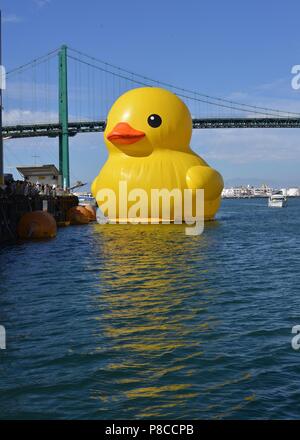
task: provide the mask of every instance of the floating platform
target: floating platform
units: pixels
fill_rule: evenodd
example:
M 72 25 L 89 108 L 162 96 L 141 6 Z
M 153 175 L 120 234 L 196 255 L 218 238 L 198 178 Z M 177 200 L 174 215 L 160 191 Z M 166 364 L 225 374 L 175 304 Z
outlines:
M 25 213 L 33 211 L 43 210 L 49 212 L 54 216 L 58 226 L 67 226 L 69 223 L 67 219 L 67 211 L 71 208 L 78 205 L 78 198 L 73 195 L 55 196 L 37 195 L 33 197 L 22 195 L 6 195 L 2 194 L 0 197 L 0 244 L 7 242 L 15 241 L 17 238 L 17 226 L 20 219 Z

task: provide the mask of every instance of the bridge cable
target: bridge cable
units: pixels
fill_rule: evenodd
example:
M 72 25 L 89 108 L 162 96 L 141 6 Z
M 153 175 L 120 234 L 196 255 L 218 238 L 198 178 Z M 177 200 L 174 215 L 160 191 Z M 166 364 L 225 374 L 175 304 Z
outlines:
M 211 105 L 229 109 L 236 110 L 249 113 L 257 114 L 261 115 L 263 113 L 261 112 L 244 108 L 235 107 L 235 106 L 222 103 L 215 103 L 207 99 L 206 100 L 199 98 L 193 98 L 182 93 L 177 93 L 177 95 L 183 98 L 187 99 L 191 99 L 195 101 L 207 103 Z M 120 77 L 124 79 L 131 79 L 121 74 L 120 76 L 118 73 L 107 70 L 106 69 L 96 65 L 94 65 L 88 62 L 72 56 L 73 55 L 68 55 L 68 57 L 81 63 L 110 74 L 116 77 Z M 130 80 L 135 83 L 140 85 L 147 86 L 147 84 L 142 82 L 135 79 Z M 267 115 L 271 117 L 275 117 L 273 113 L 264 113 L 265 117 Z
M 234 105 L 255 109 L 256 113 L 263 114 L 257 110 L 265 110 L 268 112 L 272 112 L 286 114 L 291 114 L 295 115 L 300 116 L 300 112 L 295 112 L 258 106 L 249 104 L 241 103 L 237 101 L 231 100 L 224 98 L 216 97 L 176 86 L 172 84 L 152 79 L 152 78 L 127 70 L 115 65 L 94 57 L 72 48 L 70 47 L 67 48 L 80 55 L 102 64 L 142 79 L 146 81 L 154 83 L 158 85 L 162 85 L 175 90 L 179 90 L 185 93 L 194 94 L 198 96 L 204 97 L 208 99 L 213 100 L 224 102 Z M 141 84 L 146 86 L 150 84 L 142 82 Z M 135 84 L 139 81 L 134 80 Z M 218 104 L 210 103 L 213 105 L 217 105 Z M 118 74 L 115 75 L 118 76 Z

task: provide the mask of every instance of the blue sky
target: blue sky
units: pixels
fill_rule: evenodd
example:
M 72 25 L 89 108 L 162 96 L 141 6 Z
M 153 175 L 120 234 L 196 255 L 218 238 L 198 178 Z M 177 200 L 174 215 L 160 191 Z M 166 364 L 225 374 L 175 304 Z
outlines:
M 300 90 L 296 91 L 291 88 L 291 67 L 300 63 L 299 38 L 298 34 L 300 5 L 297 1 L 277 2 L 265 2 L 254 0 L 250 2 L 230 1 L 181 1 L 159 0 L 145 1 L 129 0 L 125 1 L 67 0 L 1 0 L 0 4 L 4 15 L 3 34 L 3 62 L 7 70 L 27 62 L 65 43 L 72 47 L 127 69 L 190 89 L 247 103 L 300 112 Z M 276 185 L 300 185 L 300 129 L 236 130 L 198 130 L 193 133 L 192 147 L 211 164 L 221 171 L 227 183 L 243 182 L 248 183 L 269 182 Z M 79 135 L 70 141 L 71 170 L 72 179 L 93 180 L 106 157 L 106 153 L 101 134 Z M 58 150 L 57 140 L 40 138 L 5 142 L 6 171 L 11 171 L 16 164 L 32 164 L 34 154 L 40 155 L 38 162 L 52 162 L 57 160 Z

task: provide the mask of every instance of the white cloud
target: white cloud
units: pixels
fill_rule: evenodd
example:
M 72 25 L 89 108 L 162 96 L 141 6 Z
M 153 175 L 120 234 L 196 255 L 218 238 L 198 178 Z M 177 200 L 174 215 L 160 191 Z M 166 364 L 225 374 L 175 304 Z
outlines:
M 277 90 L 285 86 L 287 82 L 287 79 L 285 78 L 281 78 L 265 83 L 259 85 L 255 87 L 255 90 L 260 91 L 273 90 Z
M 102 133 L 85 133 L 69 138 L 70 152 L 70 163 L 71 183 L 81 180 L 88 183 L 87 190 L 90 190 L 89 186 L 94 178 L 98 175 L 99 171 L 107 157 L 107 153 L 103 143 L 103 137 Z M 18 174 L 15 170 L 16 166 L 25 165 L 33 165 L 35 161 L 40 164 L 53 163 L 58 167 L 59 150 L 58 149 L 58 138 L 36 137 L 33 138 L 9 139 L 4 142 L 5 168 L 6 172 L 14 173 L 15 178 L 19 178 Z M 37 154 L 38 158 L 33 157 Z
M 8 111 L 3 110 L 3 125 L 12 125 L 23 124 L 57 122 L 58 120 L 58 112 L 36 111 L 16 109 L 13 109 Z
M 293 129 L 271 129 L 236 129 L 194 130 L 193 134 L 192 145 L 198 153 L 210 162 L 223 163 L 241 165 L 248 165 L 253 168 L 253 174 L 255 174 L 257 164 L 264 163 L 273 163 L 279 165 L 281 161 L 290 162 L 291 164 L 300 162 L 299 130 Z M 292 90 L 287 79 L 278 79 L 268 84 L 264 84 L 246 92 L 242 91 L 237 91 L 230 94 L 226 99 L 231 99 L 244 104 L 249 104 L 254 106 L 274 109 L 278 109 L 285 112 L 294 112 L 300 114 L 299 94 Z M 255 117 L 254 113 L 232 111 L 230 116 L 230 110 L 221 109 L 219 114 L 215 117 Z M 280 116 L 273 112 L 273 117 Z M 264 112 L 266 110 L 258 110 Z M 288 177 L 288 171 L 286 173 Z
M 3 23 L 19 23 L 23 21 L 23 19 L 15 14 L 6 14 L 8 15 L 3 15 L 3 19 L 2 17 Z
M 194 150 L 200 154 L 205 159 L 209 161 L 225 161 L 234 164 L 243 164 L 252 163 L 254 167 L 257 162 L 299 161 L 300 157 L 299 131 L 294 129 L 216 129 L 214 130 L 194 130 L 191 144 Z
M 43 105 L 47 101 L 48 104 L 53 101 L 57 102 L 58 98 L 58 84 L 54 84 L 42 82 L 37 82 L 30 80 L 16 81 L 12 76 L 12 78 L 8 75 L 7 77 L 5 94 L 4 97 L 5 100 L 11 100 L 34 103 L 35 100 L 39 99 L 39 105 Z
M 51 0 L 34 0 L 34 2 L 37 6 L 37 7 L 41 8 L 45 6 L 51 2 Z
M 287 77 L 273 80 L 268 83 L 260 84 L 246 91 L 235 91 L 226 96 L 226 99 L 240 102 L 243 104 L 249 104 L 254 106 L 267 107 L 280 110 L 300 113 L 300 107 L 299 103 L 300 91 L 296 91 L 292 88 L 291 83 L 292 76 L 285 76 Z M 286 69 L 289 73 L 289 68 Z

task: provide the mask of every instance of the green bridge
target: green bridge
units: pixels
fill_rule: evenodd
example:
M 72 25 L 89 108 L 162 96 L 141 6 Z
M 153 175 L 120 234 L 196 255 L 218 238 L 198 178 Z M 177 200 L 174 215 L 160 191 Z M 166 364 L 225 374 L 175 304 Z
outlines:
M 46 66 L 50 59 L 55 57 L 58 61 L 58 82 L 58 104 L 55 98 L 55 106 L 58 110 L 58 114 L 52 123 L 30 123 L 22 122 L 15 125 L 3 125 L 2 134 L 4 139 L 13 139 L 33 137 L 51 137 L 59 139 L 59 168 L 65 186 L 70 187 L 69 154 L 69 138 L 82 133 L 103 132 L 106 124 L 104 119 L 110 106 L 115 98 L 124 92 L 121 83 L 125 83 L 125 89 L 143 86 L 156 86 L 168 88 L 182 98 L 190 108 L 193 117 L 193 129 L 222 129 L 245 128 L 300 128 L 300 113 L 290 112 L 248 104 L 238 102 L 223 98 L 215 97 L 178 87 L 168 83 L 160 82 L 87 55 L 64 45 L 40 58 L 7 72 L 8 79 L 13 75 L 17 76 L 31 69 L 34 80 L 32 93 L 37 98 L 39 84 L 36 80 L 36 67 L 42 64 Z M 91 94 L 105 108 L 103 102 L 108 106 L 101 119 L 98 113 L 88 118 L 84 114 L 69 116 L 70 97 L 68 67 L 75 76 L 80 78 L 81 74 L 78 66 L 89 69 L 86 83 L 81 81 L 78 88 L 78 102 L 81 107 L 81 101 L 88 100 Z M 95 71 L 105 77 L 104 86 L 101 93 L 95 93 Z M 219 115 L 226 110 L 228 116 L 213 117 L 204 116 L 203 108 L 212 109 Z M 44 93 L 45 97 L 49 84 L 49 75 L 45 74 Z M 104 94 L 112 89 L 117 92 L 114 97 L 110 96 L 109 101 Z M 20 100 L 24 98 L 20 90 Z M 78 122 L 71 122 L 70 119 L 76 119 Z M 105 78 L 113 79 L 110 83 Z M 236 113 L 243 117 L 235 117 Z
M 300 128 L 300 118 L 204 118 L 202 119 L 193 119 L 193 129 L 207 129 L 248 128 Z M 62 124 L 58 123 L 50 124 L 32 124 L 24 125 L 4 126 L 2 131 L 4 137 L 13 138 L 40 137 L 40 136 L 53 137 L 62 136 L 63 130 Z M 67 127 L 67 133 L 69 137 L 80 133 L 103 132 L 105 128 L 106 121 L 88 121 L 86 122 L 80 121 L 78 122 L 68 122 Z

